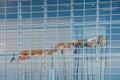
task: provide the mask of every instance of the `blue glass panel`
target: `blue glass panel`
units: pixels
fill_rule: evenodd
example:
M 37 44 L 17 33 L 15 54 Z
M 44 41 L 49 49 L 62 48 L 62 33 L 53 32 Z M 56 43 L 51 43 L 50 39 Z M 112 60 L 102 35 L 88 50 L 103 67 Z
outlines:
M 98 0 L 85 0 L 85 2 L 96 2 Z
M 96 10 L 86 10 L 85 13 L 85 15 L 96 15 Z
M 18 9 L 16 8 L 7 8 L 6 11 L 6 13 L 17 13 L 18 11 Z
M 65 11 L 63 12 L 59 12 L 58 15 L 59 17 L 64 16 L 70 16 L 70 11 Z
M 110 8 L 110 3 L 99 3 L 99 8 Z
M 79 9 L 83 9 L 84 5 L 83 7 L 83 4 L 73 4 L 73 6 L 74 10 Z
M 57 12 L 47 12 L 47 17 L 57 17 Z
M 110 21 L 110 16 L 99 16 L 99 20 L 102 21 Z
M 106 15 L 104 14 L 110 15 L 110 9 L 108 8 L 102 8 L 104 9 L 99 9 L 99 14 L 102 15 Z
M 4 2 L 0 2 L 0 7 L 5 7 L 5 3 Z
M 120 20 L 120 15 L 112 15 L 112 20 Z
M 58 10 L 70 10 L 70 5 L 60 5 L 58 8 Z
M 44 7 L 42 6 L 35 6 L 37 7 L 32 7 L 32 11 L 34 12 L 35 11 L 44 11 Z
M 95 3 L 91 3 L 89 4 L 85 4 L 85 8 L 88 9 L 95 9 L 96 8 L 96 4 Z
M 30 7 L 22 7 L 21 10 L 23 12 L 30 12 Z
M 120 28 L 112 28 L 111 33 L 114 34 L 120 34 Z
M 74 2 L 75 3 L 84 2 L 84 0 L 73 0 Z
M 118 48 L 111 48 L 111 53 L 120 53 L 120 49 Z
M 120 8 L 115 9 L 117 8 L 113 8 L 112 10 L 112 14 L 120 14 Z
M 109 1 L 110 2 L 112 0 L 99 0 L 100 2 L 105 1 Z
M 2 16 L 0 13 L 0 19 L 5 19 L 5 15 L 3 14 Z
M 96 16 L 86 16 L 85 18 L 85 22 L 92 22 L 90 21 L 96 22 Z
M 22 18 L 30 18 L 31 17 L 30 13 L 22 13 Z
M 112 7 L 114 8 L 119 7 L 120 9 L 120 1 L 116 2 L 112 2 Z
M 16 1 L 12 1 L 10 2 L 6 2 L 6 7 L 17 6 L 18 6 L 18 2 Z
M 75 22 L 83 22 L 83 17 L 74 17 L 73 20 Z
M 57 0 L 47 0 L 47 4 L 49 5 L 50 4 L 57 4 Z
M 112 23 L 112 27 L 120 27 L 120 23 L 114 23 L 113 25 Z
M 120 40 L 120 35 L 112 35 L 112 40 Z
M 21 1 L 21 5 L 24 6 L 30 6 L 31 5 L 30 1 Z
M 0 8 L 0 13 L 5 13 L 5 8 Z
M 58 0 L 59 4 L 64 4 L 71 3 L 71 0 Z
M 83 11 L 81 10 L 76 10 L 78 11 L 74 11 L 73 14 L 75 16 L 83 16 Z
M 50 11 L 57 11 L 57 6 L 56 5 L 54 6 L 47 6 L 47 10 Z
M 17 19 L 18 18 L 18 14 L 8 14 L 6 15 L 7 19 Z
M 32 18 L 43 18 L 44 17 L 44 13 L 32 13 Z
M 35 5 L 44 5 L 44 0 L 33 0 L 32 3 L 33 7 Z

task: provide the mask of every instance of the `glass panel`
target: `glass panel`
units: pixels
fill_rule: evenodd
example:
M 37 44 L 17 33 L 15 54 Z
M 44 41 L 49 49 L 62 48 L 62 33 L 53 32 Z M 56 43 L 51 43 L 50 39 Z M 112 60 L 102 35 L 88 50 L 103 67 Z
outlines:
M 116 2 L 112 2 L 112 8 L 116 8 L 119 7 L 120 9 L 120 1 Z
M 96 15 L 96 10 L 86 10 L 85 13 L 85 15 Z
M 74 2 L 75 3 L 84 2 L 84 0 L 73 0 Z
M 70 16 L 70 11 L 65 11 L 63 12 L 59 12 L 58 15 L 59 17 L 64 16 Z
M 85 22 L 93 22 L 91 21 L 96 22 L 96 16 L 86 16 L 85 18 Z
M 120 15 L 112 15 L 112 20 L 120 20 Z
M 102 21 L 110 21 L 110 16 L 99 16 L 99 20 Z
M 110 9 L 106 8 L 102 9 L 99 9 L 99 14 L 102 15 L 106 15 L 104 14 L 110 15 Z
M 111 33 L 114 34 L 120 34 L 120 28 L 112 28 Z
M 57 11 L 57 6 L 56 5 L 54 6 L 47 6 L 47 10 L 50 11 Z
M 59 4 L 66 4 L 71 2 L 71 0 L 58 0 Z
M 24 6 L 30 6 L 31 5 L 30 1 L 21 1 L 21 5 Z
M 118 48 L 111 48 L 111 53 L 120 53 L 120 49 Z
M 85 0 L 85 2 L 96 2 L 98 0 Z
M 115 27 L 120 27 L 120 23 L 118 23 L 114 24 L 116 23 L 112 24 L 113 29 Z
M 96 8 L 96 4 L 94 3 L 90 4 L 92 3 L 88 4 L 85 4 L 85 8 L 88 9 L 95 9 Z
M 110 3 L 99 3 L 99 8 L 110 8 Z
M 58 22 L 62 24 L 63 23 L 70 23 L 70 18 L 60 18 L 59 17 Z
M 18 14 L 7 14 L 6 17 L 7 15 L 7 19 L 17 19 L 18 18 Z
M 0 8 L 0 14 L 3 13 L 5 13 L 5 8 Z
M 79 9 L 83 9 L 83 4 L 73 4 L 73 6 L 74 10 Z
M 110 2 L 112 0 L 99 0 L 100 2 L 105 1 L 109 1 Z
M 112 40 L 120 40 L 120 35 L 112 35 Z
M 16 1 L 12 1 L 10 2 L 6 2 L 6 7 L 17 6 L 18 6 L 18 2 Z
M 54 0 L 47 0 L 47 4 L 49 5 L 50 4 L 57 4 L 57 0 L 52 1 Z
M 0 19 L 5 19 L 5 15 L 4 14 L 0 14 Z
M 57 17 L 57 12 L 47 12 L 47 17 Z
M 32 11 L 34 12 L 35 11 L 44 11 L 44 7 L 42 6 L 35 6 L 37 7 L 32 7 Z
M 23 12 L 30 12 L 30 7 L 22 7 L 21 10 Z
M 30 13 L 22 13 L 22 18 L 30 18 L 31 17 Z
M 83 17 L 74 17 L 73 20 L 75 22 L 83 22 Z
M 33 6 L 39 5 L 43 5 L 44 3 L 43 4 L 44 0 L 33 0 L 32 3 Z
M 79 10 L 73 12 L 74 17 L 75 16 L 83 16 L 83 11 L 81 10 L 77 11 Z
M 7 8 L 6 11 L 6 13 L 17 13 L 18 11 L 18 9 L 16 8 Z
M 5 7 L 5 3 L 4 2 L 0 2 L 0 7 Z
M 115 8 L 112 9 L 112 14 L 120 14 L 120 8 L 117 9 Z
M 44 13 L 32 13 L 32 18 L 43 18 L 44 17 Z
M 70 5 L 60 5 L 58 8 L 58 10 L 70 10 Z

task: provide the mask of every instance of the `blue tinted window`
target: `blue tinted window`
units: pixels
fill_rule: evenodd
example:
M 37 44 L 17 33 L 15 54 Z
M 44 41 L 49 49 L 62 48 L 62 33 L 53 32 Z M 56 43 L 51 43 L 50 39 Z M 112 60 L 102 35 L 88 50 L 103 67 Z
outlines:
M 86 4 L 85 7 L 87 9 L 95 9 L 96 8 L 96 4 L 92 3 L 93 4 Z
M 84 2 L 84 0 L 72 0 L 75 2 L 73 3 Z
M 86 16 L 85 18 L 85 22 L 89 22 L 94 21 L 95 23 L 96 19 L 96 16 Z
M 85 0 L 85 2 L 96 2 L 98 0 Z
M 47 6 L 47 10 L 49 11 L 53 11 L 57 10 L 57 6 Z
M 73 12 L 74 16 L 83 16 L 83 11 L 81 10 L 77 11 L 79 10 Z
M 30 13 L 22 13 L 22 18 L 30 18 L 31 17 Z
M 113 8 L 112 10 L 112 14 L 120 14 L 120 8 Z
M 44 13 L 32 13 L 32 18 L 43 18 L 44 17 Z
M 110 9 L 109 8 L 105 8 L 103 9 L 99 9 L 99 14 L 102 15 L 106 15 L 104 14 L 110 15 Z
M 110 21 L 110 16 L 99 16 L 99 20 L 102 21 Z
M 120 1 L 118 2 L 113 2 L 112 5 L 113 9 L 115 7 L 120 7 Z
M 70 10 L 70 5 L 60 5 L 58 8 L 58 10 Z
M 5 15 L 4 14 L 0 14 L 0 19 L 5 19 Z
M 66 16 L 70 16 L 70 11 L 65 11 L 63 12 L 59 12 L 58 15 L 59 17 Z
M 83 17 L 74 17 L 73 20 L 75 22 L 83 22 Z
M 0 2 L 0 7 L 5 7 L 5 3 L 4 2 Z
M 71 3 L 71 0 L 58 0 L 60 5 L 61 4 Z
M 85 13 L 85 15 L 96 15 L 96 10 L 86 10 Z
M 77 9 L 83 9 L 83 4 L 74 4 L 73 6 L 74 10 Z
M 44 11 L 44 7 L 42 6 L 35 6 L 37 7 L 32 7 L 32 11 L 34 12 L 35 11 Z
M 7 15 L 7 19 L 17 19 L 18 18 L 18 14 L 7 14 L 6 17 Z
M 110 3 L 99 3 L 99 8 L 110 8 Z
M 22 7 L 21 11 L 22 9 L 22 12 L 30 12 L 30 7 Z
M 18 6 L 18 2 L 16 1 L 12 1 L 10 2 L 6 2 L 6 6 L 8 7 L 13 6 Z
M 21 1 L 21 5 L 24 6 L 30 6 L 31 5 L 30 1 Z
M 99 0 L 100 2 L 105 1 L 112 1 L 110 0 Z
M 112 15 L 112 20 L 120 20 L 120 15 Z
M 120 34 L 120 28 L 112 28 L 111 32 L 113 33 L 111 34 Z
M 57 0 L 47 0 L 47 4 L 49 5 L 50 4 L 57 4 Z
M 47 17 L 57 17 L 57 12 L 47 12 Z
M 0 13 L 5 13 L 5 9 L 4 8 L 0 8 Z
M 17 13 L 18 11 L 18 9 L 16 8 L 7 8 L 6 11 L 8 13 Z
M 44 4 L 44 0 L 33 0 L 32 3 L 32 5 L 43 5 Z

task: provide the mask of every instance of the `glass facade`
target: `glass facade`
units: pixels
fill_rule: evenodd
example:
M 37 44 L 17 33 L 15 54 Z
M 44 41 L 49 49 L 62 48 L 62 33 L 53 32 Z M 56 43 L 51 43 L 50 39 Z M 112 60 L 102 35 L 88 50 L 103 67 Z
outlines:
M 120 50 L 120 0 L 0 0 L 0 80 L 119 80 L 120 78 L 120 54 L 119 56 Z M 105 38 L 107 43 L 104 45 L 100 45 L 98 41 L 102 34 L 102 38 Z M 90 42 L 92 45 L 88 45 L 89 41 L 92 37 L 94 45 Z M 78 41 L 83 41 L 83 47 L 81 42 Z M 78 42 L 77 47 L 76 44 L 77 40 Z M 70 44 L 69 47 L 65 45 Z

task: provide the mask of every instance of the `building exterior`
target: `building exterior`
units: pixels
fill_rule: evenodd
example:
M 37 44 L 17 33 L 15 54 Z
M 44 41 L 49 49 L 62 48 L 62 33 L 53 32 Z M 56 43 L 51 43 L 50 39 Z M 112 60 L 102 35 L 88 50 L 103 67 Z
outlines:
M 119 80 L 120 78 L 120 54 L 119 56 L 120 50 L 120 0 L 0 0 L 0 80 Z M 102 40 L 102 46 L 99 41 L 100 37 Z

